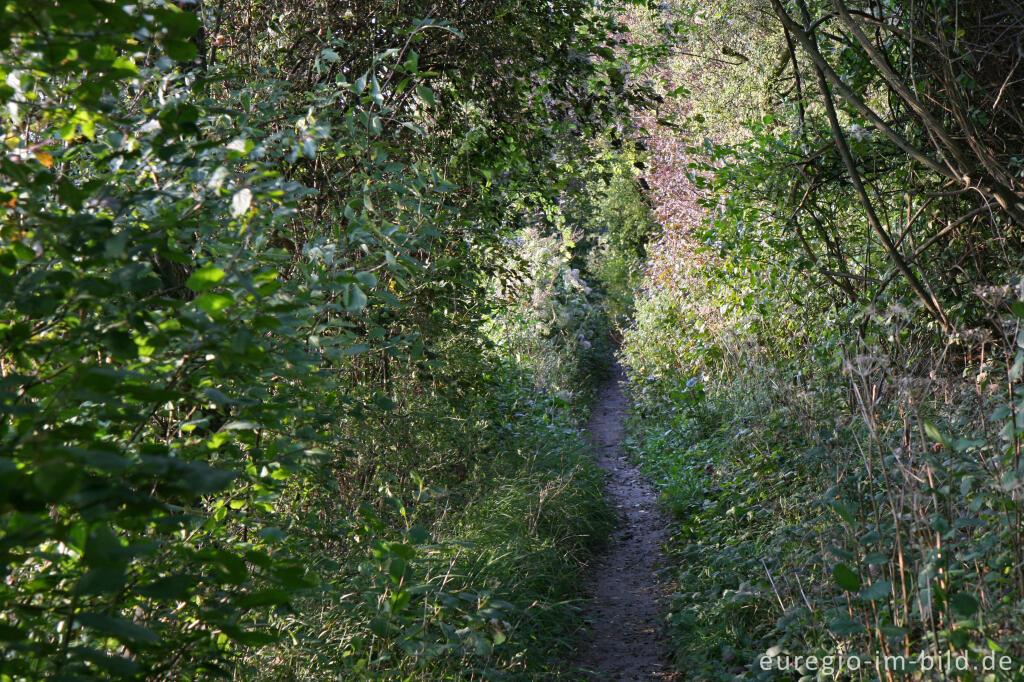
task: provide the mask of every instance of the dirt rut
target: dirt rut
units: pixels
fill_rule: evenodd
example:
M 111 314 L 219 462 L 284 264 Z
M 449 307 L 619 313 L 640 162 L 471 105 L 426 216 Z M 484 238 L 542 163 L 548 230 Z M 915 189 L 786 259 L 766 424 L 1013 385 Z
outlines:
M 584 614 L 589 624 L 589 637 L 584 637 L 579 650 L 579 664 L 597 680 L 676 680 L 668 663 L 668 647 L 663 635 L 663 619 L 669 588 L 655 570 L 661 556 L 661 547 L 669 538 L 669 521 L 660 511 L 655 490 L 626 456 L 621 447 L 628 404 L 620 386 L 623 374 L 619 370 L 602 387 L 587 429 L 597 452 L 597 463 L 606 473 L 606 496 L 619 516 L 619 525 L 595 567 Z

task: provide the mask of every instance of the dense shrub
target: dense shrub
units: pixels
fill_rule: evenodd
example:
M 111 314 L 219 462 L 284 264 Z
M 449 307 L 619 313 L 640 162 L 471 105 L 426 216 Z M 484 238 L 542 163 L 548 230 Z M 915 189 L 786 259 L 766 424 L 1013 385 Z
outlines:
M 630 446 L 660 483 L 680 525 L 675 544 L 680 580 L 672 615 L 680 667 L 700 679 L 775 679 L 786 676 L 892 678 L 874 668 L 875 656 L 906 655 L 910 671 L 921 654 L 969 661 L 962 679 L 1010 679 L 1022 674 L 1019 607 L 1022 594 L 1019 476 L 1021 379 L 1019 241 L 1007 237 L 1020 225 L 1015 202 L 998 198 L 1003 189 L 1019 193 L 1020 176 L 1004 142 L 989 141 L 996 117 L 1009 116 L 1007 135 L 1016 140 L 1021 120 L 995 101 L 1015 58 L 1005 36 L 1019 28 L 1020 14 L 1006 5 L 773 2 L 727 3 L 714 18 L 697 10 L 684 55 L 668 75 L 694 94 L 676 107 L 709 138 L 701 146 L 689 142 L 689 197 L 704 207 L 704 215 L 664 226 L 621 350 L 637 403 Z M 831 672 L 761 670 L 763 654 L 842 657 Z M 680 1 L 664 7 L 663 21 L 694 17 L 695 4 Z M 1009 655 L 1010 671 L 982 670 L 989 654 Z M 732 69 L 706 64 L 737 51 L 751 47 Z M 717 93 L 742 92 L 735 110 L 722 110 Z M 767 80 L 750 75 L 774 57 L 778 66 Z M 930 159 L 949 153 L 959 156 L 940 169 Z M 916 676 L 931 680 L 942 675 L 917 668 Z M 868 657 L 859 674 L 850 655 Z M 757 113 L 743 123 L 736 111 Z M 707 29 L 727 22 L 726 34 Z
M 490 283 L 508 259 L 511 237 L 574 192 L 558 174 L 562 158 L 593 164 L 588 145 L 644 90 L 623 80 L 613 14 L 578 1 L 522 7 L 364 3 L 354 11 L 317 2 L 193 3 L 64 0 L 5 4 L 0 23 L 0 93 L 8 123 L 0 165 L 0 552 L 3 562 L 0 675 L 6 679 L 158 679 L 449 676 L 518 671 L 549 653 L 536 629 L 572 616 L 564 602 L 592 531 L 602 523 L 595 479 L 544 369 L 568 362 L 580 332 L 599 333 L 583 319 L 518 361 L 491 352 L 481 319 L 513 306 L 489 296 Z M 501 514 L 540 503 L 574 512 L 564 518 L 537 513 L 526 527 L 501 525 Z M 492 432 L 511 409 L 522 421 Z M 585 374 L 570 370 L 573 391 L 586 386 Z M 502 571 L 515 556 L 519 585 Z M 541 573 L 566 577 L 544 586 Z M 497 507 L 477 502 L 491 493 Z

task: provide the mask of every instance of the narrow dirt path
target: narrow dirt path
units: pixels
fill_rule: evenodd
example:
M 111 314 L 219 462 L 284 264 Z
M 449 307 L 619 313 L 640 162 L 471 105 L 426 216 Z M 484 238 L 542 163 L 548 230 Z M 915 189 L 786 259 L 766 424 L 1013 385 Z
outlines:
M 661 546 L 669 539 L 668 521 L 659 510 L 656 493 L 651 485 L 628 459 L 621 447 L 628 404 L 619 384 L 623 377 L 618 367 L 614 376 L 602 386 L 588 429 L 597 452 L 597 465 L 607 472 L 606 495 L 620 517 L 620 523 L 595 569 L 588 595 L 591 599 L 583 612 L 590 625 L 590 637 L 580 645 L 579 664 L 598 680 L 674 680 L 668 661 L 667 645 L 663 638 L 664 599 L 670 590 L 654 569 L 661 556 Z

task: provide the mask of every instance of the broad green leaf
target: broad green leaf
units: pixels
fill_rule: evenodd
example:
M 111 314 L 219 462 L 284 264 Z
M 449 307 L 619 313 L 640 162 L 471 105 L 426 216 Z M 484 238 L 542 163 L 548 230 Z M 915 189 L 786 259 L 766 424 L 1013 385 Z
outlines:
M 265 589 L 247 594 L 235 600 L 235 603 L 242 608 L 251 608 L 272 605 L 279 605 L 289 603 L 291 596 L 289 592 L 279 589 Z
M 80 595 L 94 595 L 117 592 L 124 586 L 125 580 L 124 570 L 118 566 L 102 566 L 89 570 L 76 585 L 75 592 Z
M 929 422 L 924 422 L 924 428 L 927 435 L 930 439 L 936 442 L 941 443 L 944 445 L 949 446 L 949 439 L 939 431 L 937 427 Z
M 373 617 L 370 621 L 369 625 L 372 632 L 379 637 L 387 637 L 389 630 L 388 622 L 384 619 L 379 617 Z
M 859 595 L 862 598 L 869 601 L 883 599 L 889 596 L 892 590 L 892 586 L 890 582 L 885 580 L 878 580 L 860 590 Z
M 846 616 L 842 616 L 832 620 L 828 623 L 829 629 L 834 633 L 841 636 L 847 636 L 861 633 L 865 631 L 864 625 L 858 622 L 852 620 Z
M 979 610 L 979 604 L 976 598 L 970 594 L 961 592 L 953 595 L 949 598 L 949 602 L 952 609 L 956 614 L 965 617 L 971 617 Z
M 218 267 L 212 266 L 204 266 L 193 273 L 186 282 L 186 286 L 196 292 L 203 292 L 213 287 L 224 278 L 226 273 Z
M 377 106 L 382 107 L 384 103 L 383 95 L 375 71 L 371 77 L 371 89 L 369 94 L 371 98 Z
M 223 626 L 223 631 L 233 640 L 244 646 L 253 647 L 263 646 L 278 641 L 278 636 L 275 632 L 269 631 L 244 630 L 236 626 Z
M 428 106 L 435 107 L 436 103 L 433 90 L 424 86 L 417 86 L 416 91 L 420 98 L 424 100 Z
M 175 38 L 170 38 L 165 41 L 164 46 L 165 51 L 168 56 L 175 61 L 184 62 L 190 61 L 196 57 L 198 53 L 196 45 L 187 39 Z
M 192 588 L 198 580 L 194 577 L 186 574 L 179 574 L 165 577 L 137 587 L 135 591 L 142 596 L 153 599 L 167 599 L 182 600 L 188 597 Z
M 0 623 L 0 641 L 5 642 L 14 642 L 22 640 L 26 638 L 27 634 L 24 629 L 4 623 Z
M 360 271 L 355 274 L 355 277 L 358 282 L 369 289 L 374 288 L 377 284 L 377 278 L 372 272 L 364 271 Z
M 363 310 L 367 303 L 367 298 L 365 294 L 359 286 L 355 284 L 350 284 L 346 290 L 344 303 L 346 307 L 350 312 L 357 313 Z
M 886 636 L 889 637 L 901 638 L 906 635 L 908 631 L 904 628 L 889 624 L 884 624 L 879 627 L 880 632 Z
M 215 316 L 235 302 L 231 297 L 224 294 L 208 292 L 197 297 L 195 301 L 196 305 L 210 314 Z
M 851 592 L 857 591 L 861 585 L 861 580 L 857 574 L 845 564 L 839 563 L 834 566 L 833 571 L 833 576 L 839 586 L 845 590 Z

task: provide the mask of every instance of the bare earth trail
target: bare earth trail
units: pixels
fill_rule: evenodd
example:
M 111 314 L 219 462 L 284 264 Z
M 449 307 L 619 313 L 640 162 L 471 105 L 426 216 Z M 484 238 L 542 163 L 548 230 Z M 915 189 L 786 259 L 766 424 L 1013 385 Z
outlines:
M 606 496 L 619 516 L 619 525 L 595 568 L 584 616 L 590 624 L 590 637 L 581 643 L 578 664 L 593 673 L 595 680 L 675 680 L 668 662 L 668 649 L 663 637 L 664 601 L 671 589 L 655 571 L 661 556 L 661 547 L 669 539 L 669 522 L 659 509 L 656 491 L 623 452 L 621 446 L 628 403 L 618 383 L 623 379 L 617 367 L 614 376 L 602 386 L 588 429 L 597 452 L 596 464 L 606 472 Z

